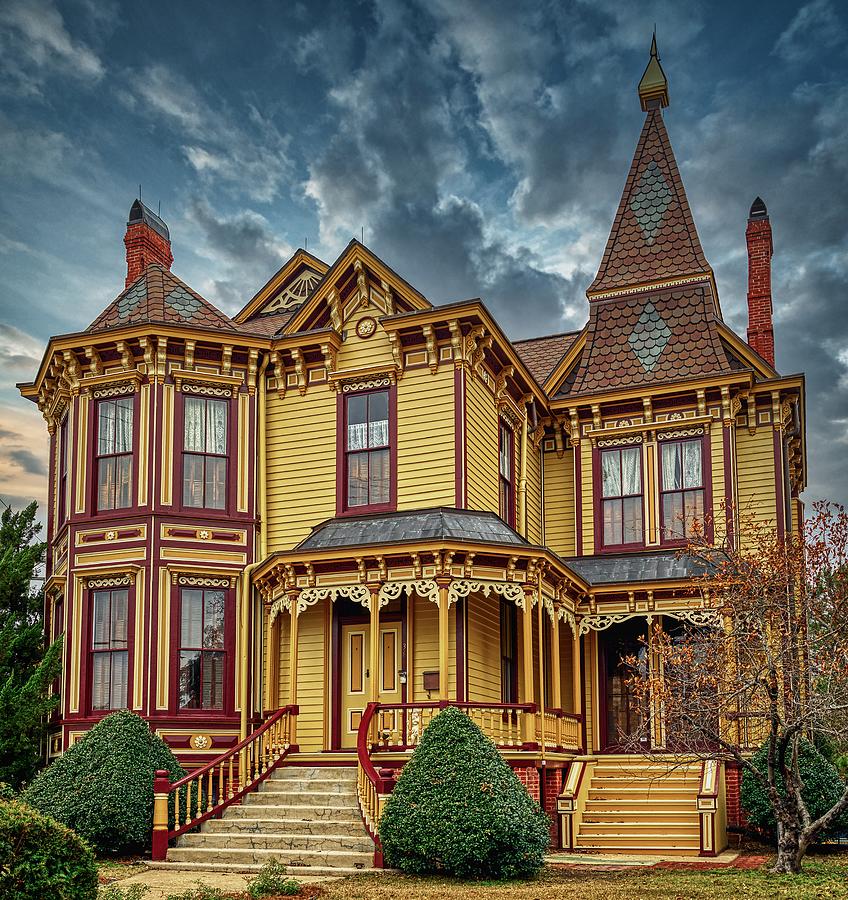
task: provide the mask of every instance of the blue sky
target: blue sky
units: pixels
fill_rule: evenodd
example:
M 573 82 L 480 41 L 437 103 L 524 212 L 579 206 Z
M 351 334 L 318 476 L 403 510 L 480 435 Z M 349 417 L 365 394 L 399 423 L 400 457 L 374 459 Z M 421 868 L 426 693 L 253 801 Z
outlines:
M 428 0 L 399 2 L 110 3 L 106 0 L 4 0 L 0 5 L 0 496 L 17 503 L 45 494 L 46 433 L 35 409 L 17 397 L 13 382 L 31 378 L 48 335 L 84 328 L 124 285 L 124 223 L 140 182 L 146 204 L 161 208 L 172 234 L 175 273 L 228 313 L 236 311 L 301 244 L 329 261 L 364 227 L 366 243 L 435 303 L 481 295 L 514 338 L 579 328 L 587 316 L 585 290 L 595 273 L 642 123 L 635 87 L 645 65 L 654 22 L 672 96 L 666 120 L 707 257 L 714 268 L 726 320 L 745 334 L 745 227 L 748 208 L 758 193 L 767 201 L 774 231 L 774 291 L 778 368 L 808 373 L 809 498 L 848 499 L 844 460 L 848 446 L 848 216 L 848 21 L 844 5 L 832 0 L 808 2 L 524 2 Z

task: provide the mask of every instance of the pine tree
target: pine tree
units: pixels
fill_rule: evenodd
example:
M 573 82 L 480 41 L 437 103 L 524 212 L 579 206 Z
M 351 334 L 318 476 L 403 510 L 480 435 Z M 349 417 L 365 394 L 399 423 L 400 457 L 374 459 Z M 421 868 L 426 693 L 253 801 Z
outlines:
M 33 590 L 33 580 L 44 555 L 46 544 L 38 539 L 42 525 L 36 521 L 37 503 L 33 503 L 18 513 L 7 507 L 0 517 L 0 782 L 6 782 L 17 788 L 31 779 L 39 768 L 42 740 L 45 734 L 47 717 L 59 701 L 51 688 L 60 671 L 60 641 L 46 649 L 43 616 L 43 589 Z

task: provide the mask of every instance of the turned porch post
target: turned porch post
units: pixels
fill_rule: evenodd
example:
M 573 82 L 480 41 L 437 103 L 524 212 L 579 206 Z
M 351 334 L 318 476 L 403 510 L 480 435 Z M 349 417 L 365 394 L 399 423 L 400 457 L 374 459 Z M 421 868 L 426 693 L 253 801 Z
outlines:
M 290 591 L 288 594 L 290 605 L 289 659 L 290 665 L 288 703 L 293 706 L 297 704 L 297 680 L 298 658 L 298 622 L 299 612 L 298 608 L 299 596 L 299 591 Z M 290 743 L 297 744 L 296 732 L 297 716 L 290 716 Z
M 532 640 L 532 608 L 535 590 L 534 585 L 524 585 L 524 606 L 522 620 L 522 657 L 523 703 L 536 703 L 534 693 L 533 653 Z M 536 738 L 535 731 L 535 716 L 526 714 L 523 718 L 525 724 L 524 743 L 534 743 Z
M 583 704 L 582 700 L 583 694 L 583 689 L 581 675 L 581 641 L 579 629 L 579 625 L 575 624 L 572 636 L 572 667 L 573 701 L 574 713 L 578 716 L 582 716 Z
M 369 681 L 368 696 L 369 702 L 377 702 L 379 698 L 379 687 L 380 683 L 379 672 L 379 641 L 380 637 L 379 614 L 379 585 L 370 589 L 370 631 L 369 654 Z
M 265 623 L 265 638 L 266 644 L 263 706 L 263 711 L 271 711 L 273 707 L 272 690 L 273 669 L 272 665 L 272 661 L 274 650 L 274 640 L 273 636 L 274 628 L 270 616 L 270 608 L 266 603 L 263 608 Z
M 561 673 L 560 646 L 559 636 L 560 622 L 556 609 L 550 625 L 551 629 L 551 659 L 552 705 L 556 710 L 562 710 Z M 562 720 L 558 715 L 557 720 L 557 746 L 562 747 Z
M 448 677 L 449 647 L 449 591 L 450 579 L 436 579 L 439 587 L 439 627 L 438 631 L 439 637 L 439 696 L 441 700 L 449 700 Z

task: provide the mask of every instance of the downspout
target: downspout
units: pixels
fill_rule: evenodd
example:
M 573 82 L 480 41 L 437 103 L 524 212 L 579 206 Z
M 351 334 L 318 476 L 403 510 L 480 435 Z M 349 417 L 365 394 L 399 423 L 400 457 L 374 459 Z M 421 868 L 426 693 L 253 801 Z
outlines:
M 259 449 L 259 459 L 255 477 L 255 487 L 260 507 L 259 538 L 258 546 L 259 558 L 247 566 L 241 573 L 240 598 L 240 654 L 239 678 L 241 703 L 240 720 L 240 742 L 248 737 L 249 708 L 252 708 L 252 698 L 248 697 L 250 649 L 250 612 L 251 578 L 252 574 L 265 558 L 267 545 L 266 528 L 265 467 L 266 462 L 265 445 L 265 400 L 266 396 L 265 373 L 271 357 L 265 355 L 258 371 L 256 388 L 257 394 L 258 414 L 257 441 Z

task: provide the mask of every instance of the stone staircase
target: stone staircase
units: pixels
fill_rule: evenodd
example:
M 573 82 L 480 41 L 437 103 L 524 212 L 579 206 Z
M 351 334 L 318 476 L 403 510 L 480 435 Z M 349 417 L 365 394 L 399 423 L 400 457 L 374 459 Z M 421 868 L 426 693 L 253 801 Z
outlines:
M 169 851 L 167 862 L 153 865 L 210 871 L 256 871 L 272 859 L 284 864 L 292 874 L 348 874 L 373 867 L 374 845 L 361 820 L 356 793 L 356 769 L 345 767 L 308 767 L 284 766 L 270 775 L 258 790 L 246 796 L 242 804 L 229 807 L 220 819 L 209 819 L 197 832 L 183 835 Z
M 701 767 L 700 762 L 680 763 L 672 758 L 652 760 L 631 756 L 607 756 L 599 759 L 595 765 L 576 842 L 577 849 L 623 853 L 698 855 L 700 848 L 700 821 L 697 804 Z

